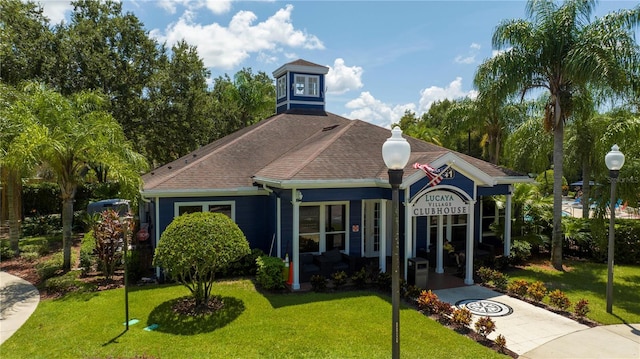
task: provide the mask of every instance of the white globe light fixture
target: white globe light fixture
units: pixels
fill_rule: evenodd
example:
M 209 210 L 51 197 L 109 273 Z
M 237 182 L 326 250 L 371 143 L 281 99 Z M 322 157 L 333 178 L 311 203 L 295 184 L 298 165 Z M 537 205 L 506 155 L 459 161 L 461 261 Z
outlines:
M 619 151 L 618 145 L 614 144 L 611 149 L 611 150 L 605 157 L 605 164 L 609 170 L 611 186 L 610 209 L 609 237 L 608 242 L 608 275 L 606 293 L 606 309 L 607 313 L 612 313 L 613 293 L 613 276 L 614 254 L 615 233 L 614 233 L 616 194 L 615 193 L 616 184 L 620 169 L 621 169 L 625 161 L 625 157 L 623 153 Z
M 383 159 L 388 169 L 389 183 L 392 189 L 392 231 L 393 235 L 392 250 L 392 338 L 392 358 L 396 359 L 400 357 L 399 308 L 400 299 L 399 280 L 400 280 L 399 273 L 399 187 L 402 182 L 403 170 L 409 160 L 411 152 L 410 144 L 402 136 L 402 130 L 397 126 L 392 129 L 392 136 L 386 140 L 382 147 L 382 153 Z
M 404 169 L 409 159 L 411 151 L 410 145 L 402 135 L 402 130 L 397 126 L 392 129 L 392 136 L 386 140 L 382 147 L 382 151 L 383 159 L 388 169 L 395 170 Z

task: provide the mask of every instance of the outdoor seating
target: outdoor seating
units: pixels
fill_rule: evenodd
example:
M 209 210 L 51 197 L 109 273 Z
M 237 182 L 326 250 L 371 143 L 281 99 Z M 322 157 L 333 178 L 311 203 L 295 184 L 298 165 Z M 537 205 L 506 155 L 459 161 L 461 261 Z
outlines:
M 320 274 L 320 267 L 316 263 L 314 259 L 314 255 L 311 253 L 301 253 L 300 256 L 300 282 L 309 282 L 312 276 L 315 275 Z
M 321 274 L 325 276 L 329 276 L 335 272 L 344 271 L 348 274 L 352 271 L 353 267 L 351 258 L 348 255 L 341 252 L 337 249 L 333 249 L 315 257 L 315 262 L 319 265 Z

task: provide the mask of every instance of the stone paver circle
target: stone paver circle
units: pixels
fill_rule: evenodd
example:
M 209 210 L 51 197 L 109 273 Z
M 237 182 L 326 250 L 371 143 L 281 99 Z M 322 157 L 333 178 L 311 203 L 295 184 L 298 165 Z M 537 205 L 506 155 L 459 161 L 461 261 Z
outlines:
M 496 317 L 509 315 L 513 313 L 513 309 L 509 306 L 503 303 L 496 301 L 485 299 L 466 299 L 458 301 L 454 304 L 460 308 L 465 308 L 469 310 L 472 314 L 480 316 L 492 316 Z

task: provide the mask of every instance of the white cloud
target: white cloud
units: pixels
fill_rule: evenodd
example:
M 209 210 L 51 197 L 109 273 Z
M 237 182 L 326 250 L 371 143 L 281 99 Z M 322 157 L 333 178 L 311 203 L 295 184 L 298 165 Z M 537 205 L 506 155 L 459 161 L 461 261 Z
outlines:
M 478 55 L 480 48 L 481 50 L 481 45 L 476 43 L 472 43 L 469 47 L 469 51 L 468 54 L 464 55 L 459 55 L 453 60 L 457 63 L 464 64 L 471 64 L 476 63 L 476 56 Z
M 167 26 L 164 33 L 157 29 L 152 30 L 150 34 L 161 42 L 167 42 L 169 47 L 183 39 L 188 43 L 197 47 L 206 67 L 213 67 L 228 70 L 236 67 L 252 54 L 264 52 L 269 54 L 260 54 L 261 57 L 271 58 L 270 55 L 283 50 L 279 46 L 291 48 L 318 49 L 324 49 L 323 43 L 315 36 L 294 28 L 291 19 L 293 5 L 287 5 L 263 22 L 256 23 L 257 17 L 252 11 L 240 11 L 233 16 L 226 28 L 218 23 L 204 24 L 198 24 L 193 22 L 187 12 L 178 21 Z
M 341 58 L 336 58 L 333 66 L 329 66 L 329 71 L 326 76 L 326 81 L 327 93 L 334 94 L 342 94 L 349 91 L 364 87 L 361 79 L 363 72 L 362 67 L 356 66 L 350 66 L 352 67 L 345 66 L 345 61 Z
M 434 102 L 446 99 L 452 100 L 467 97 L 473 98 L 477 97 L 477 91 L 473 90 L 466 92 L 462 90 L 462 77 L 458 77 L 444 88 L 441 87 L 433 86 L 420 91 L 419 109 L 421 113 L 426 112 Z
M 215 14 L 222 14 L 226 13 L 231 10 L 231 6 L 232 0 L 206 0 L 206 7 L 210 10 Z
M 410 103 L 409 104 L 392 106 L 384 103 L 376 99 L 368 92 L 362 92 L 359 97 L 348 102 L 345 106 L 348 109 L 353 110 L 348 114 L 344 116 L 348 118 L 358 119 L 381 126 L 382 127 L 390 128 L 391 124 L 398 122 L 400 118 L 404 115 L 405 110 L 415 111 L 415 105 Z
M 65 19 L 66 13 L 72 11 L 73 7 L 70 1 L 49 1 L 41 0 L 37 1 L 43 9 L 43 12 L 46 17 L 49 18 L 51 24 L 58 24 Z M 26 2 L 26 0 L 21 1 Z
M 190 0 L 157 0 L 157 5 L 166 11 L 171 14 L 176 14 L 178 5 L 186 8 L 193 11 L 204 7 L 208 9 L 215 14 L 223 14 L 229 12 L 231 9 L 231 5 L 234 0 L 200 0 L 196 1 Z

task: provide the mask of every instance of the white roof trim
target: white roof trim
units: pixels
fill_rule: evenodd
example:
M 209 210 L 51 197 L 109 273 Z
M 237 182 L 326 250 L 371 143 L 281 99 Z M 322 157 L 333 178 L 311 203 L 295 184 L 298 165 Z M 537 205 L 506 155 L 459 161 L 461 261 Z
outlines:
M 234 196 L 268 195 L 268 192 L 259 187 L 242 187 L 240 188 L 218 189 L 191 189 L 169 190 L 141 190 L 140 192 L 143 198 L 162 197 L 162 198 L 169 197 L 211 197 Z
M 308 189 L 313 188 L 347 188 L 370 187 L 390 187 L 387 181 L 384 181 L 380 179 L 360 179 L 346 180 L 342 179 L 338 180 L 278 180 L 262 177 L 254 177 L 254 182 L 267 185 L 273 187 L 285 189 L 297 189 L 304 188 Z

